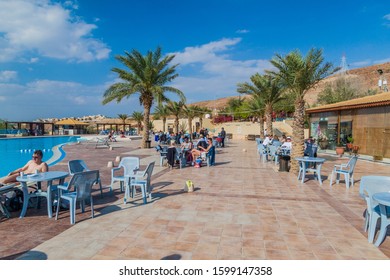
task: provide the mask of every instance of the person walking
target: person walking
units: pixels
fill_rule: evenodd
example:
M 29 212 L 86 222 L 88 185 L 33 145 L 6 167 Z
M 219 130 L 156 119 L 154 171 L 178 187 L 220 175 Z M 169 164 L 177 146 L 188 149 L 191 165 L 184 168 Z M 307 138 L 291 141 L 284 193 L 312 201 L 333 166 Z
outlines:
M 221 141 L 221 147 L 224 147 L 225 146 L 224 141 L 225 143 L 226 132 L 223 127 L 221 129 L 220 136 L 222 140 Z

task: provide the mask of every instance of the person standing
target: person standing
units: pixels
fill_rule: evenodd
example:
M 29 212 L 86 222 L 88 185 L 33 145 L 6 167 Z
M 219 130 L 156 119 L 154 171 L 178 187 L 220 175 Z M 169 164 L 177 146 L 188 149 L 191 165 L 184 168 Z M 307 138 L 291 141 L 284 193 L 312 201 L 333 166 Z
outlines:
M 220 136 L 222 140 L 221 141 L 221 146 L 223 147 L 225 146 L 224 141 L 225 143 L 226 132 L 223 127 L 221 129 Z

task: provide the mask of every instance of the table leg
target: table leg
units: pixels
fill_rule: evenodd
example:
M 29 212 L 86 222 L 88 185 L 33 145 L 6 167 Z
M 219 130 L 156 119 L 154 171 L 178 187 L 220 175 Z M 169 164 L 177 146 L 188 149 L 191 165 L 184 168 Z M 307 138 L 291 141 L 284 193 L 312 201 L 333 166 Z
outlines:
M 25 215 L 28 207 L 29 197 L 28 188 L 26 182 L 21 182 L 23 194 L 23 205 L 22 210 L 20 214 L 19 218 L 23 218 Z
M 306 176 L 306 163 L 304 162 L 302 162 L 302 170 L 303 168 L 302 174 L 302 178 L 301 183 L 304 183 L 304 180 Z
M 53 192 L 52 187 L 52 181 L 48 181 L 47 190 L 47 203 L 48 217 L 51 218 L 52 218 L 52 190 Z
M 317 166 L 316 171 L 317 169 L 317 174 L 318 180 L 320 184 L 321 185 L 322 185 L 321 172 L 321 168 L 322 164 L 320 163 L 318 163 Z
M 387 232 L 387 227 L 389 224 L 388 217 L 387 219 L 386 207 L 385 205 L 379 204 L 381 216 L 381 222 L 380 231 L 376 241 L 375 244 L 377 247 L 382 243 L 386 236 Z

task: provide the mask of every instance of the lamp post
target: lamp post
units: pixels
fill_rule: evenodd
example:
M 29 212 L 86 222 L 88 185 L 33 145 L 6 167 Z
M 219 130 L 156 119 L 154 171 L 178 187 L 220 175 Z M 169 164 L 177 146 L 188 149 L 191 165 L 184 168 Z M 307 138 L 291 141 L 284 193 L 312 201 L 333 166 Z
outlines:
M 379 77 L 378 84 L 379 90 L 382 90 L 382 83 L 383 85 L 382 78 L 383 70 L 381 69 L 377 69 L 378 74 L 380 75 Z

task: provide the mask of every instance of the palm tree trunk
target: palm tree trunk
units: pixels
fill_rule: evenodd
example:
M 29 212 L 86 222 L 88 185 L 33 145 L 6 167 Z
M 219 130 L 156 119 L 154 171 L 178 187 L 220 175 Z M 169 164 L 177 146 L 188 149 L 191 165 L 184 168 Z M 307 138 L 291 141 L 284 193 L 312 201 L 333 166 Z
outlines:
M 150 114 L 151 104 L 144 104 L 144 124 L 149 124 L 150 116 Z M 143 134 L 141 147 L 144 148 L 146 148 L 147 147 L 146 142 L 147 141 L 149 140 L 149 130 L 147 129 L 147 125 L 145 125 L 145 129 L 143 130 Z
M 293 126 L 293 138 L 291 158 L 291 173 L 298 174 L 299 169 L 298 162 L 294 158 L 303 156 L 304 152 L 304 128 L 305 106 L 305 102 L 303 98 L 298 97 L 295 101 L 295 106 Z
M 272 106 L 270 105 L 266 105 L 265 110 L 266 121 L 267 133 L 268 135 L 272 135 L 273 134 L 272 119 Z
M 166 126 L 166 119 L 164 116 L 163 121 L 163 132 L 166 132 L 165 128 Z
M 178 116 L 176 116 L 175 120 L 174 124 L 175 122 L 175 133 L 178 133 L 179 131 L 179 120 Z
M 192 128 L 192 118 L 188 118 L 189 132 L 191 138 L 192 136 L 192 131 L 193 133 Z
M 264 132 L 264 117 L 263 115 L 259 117 L 260 127 L 260 138 L 264 140 L 265 137 Z

